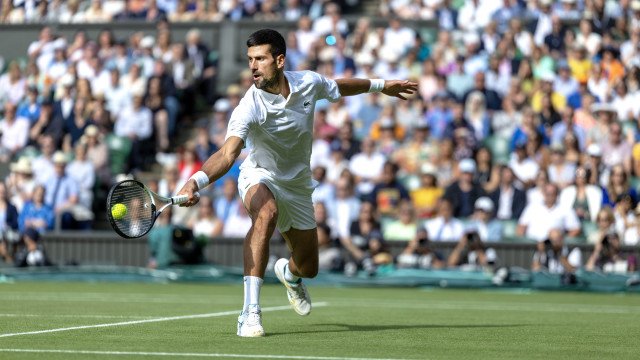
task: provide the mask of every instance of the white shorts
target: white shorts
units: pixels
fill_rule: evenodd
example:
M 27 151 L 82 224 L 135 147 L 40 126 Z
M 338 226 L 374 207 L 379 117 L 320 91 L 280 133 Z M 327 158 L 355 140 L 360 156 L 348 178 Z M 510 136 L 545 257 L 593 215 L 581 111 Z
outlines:
M 238 182 L 238 189 L 243 202 L 244 203 L 247 191 L 253 186 L 260 183 L 264 184 L 269 188 L 275 199 L 278 212 L 277 227 L 280 232 L 285 232 L 293 228 L 300 230 L 314 229 L 317 225 L 315 220 L 313 204 L 311 196 L 315 186 L 298 186 L 294 187 L 283 184 L 275 180 L 265 171 L 261 169 L 242 169 L 239 175 Z

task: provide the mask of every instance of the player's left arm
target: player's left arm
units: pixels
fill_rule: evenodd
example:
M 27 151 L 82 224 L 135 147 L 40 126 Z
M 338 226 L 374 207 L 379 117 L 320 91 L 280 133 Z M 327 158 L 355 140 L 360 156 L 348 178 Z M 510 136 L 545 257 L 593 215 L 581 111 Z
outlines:
M 418 84 L 415 82 L 404 80 L 360 79 L 356 78 L 344 78 L 335 80 L 341 96 L 351 96 L 371 92 L 380 92 L 386 95 L 399 98 L 405 100 L 407 95 L 410 95 L 417 91 Z

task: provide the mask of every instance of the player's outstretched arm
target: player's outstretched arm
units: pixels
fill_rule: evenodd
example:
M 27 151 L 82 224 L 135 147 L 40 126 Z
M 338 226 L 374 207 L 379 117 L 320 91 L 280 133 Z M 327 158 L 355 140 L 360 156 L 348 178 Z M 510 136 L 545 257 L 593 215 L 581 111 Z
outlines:
M 225 142 L 222 147 L 208 158 L 203 165 L 198 173 L 194 174 L 178 193 L 178 195 L 187 195 L 189 200 L 179 206 L 189 207 L 198 203 L 199 198 L 196 194 L 197 191 L 205 187 L 227 173 L 238 157 L 244 145 L 244 141 L 240 138 L 235 136 L 230 136 Z
M 341 96 L 349 96 L 361 94 L 369 92 L 381 92 L 386 95 L 400 98 L 401 99 L 406 100 L 406 96 L 414 93 L 417 91 L 418 83 L 405 80 L 394 80 L 368 79 L 347 78 L 336 80 Z

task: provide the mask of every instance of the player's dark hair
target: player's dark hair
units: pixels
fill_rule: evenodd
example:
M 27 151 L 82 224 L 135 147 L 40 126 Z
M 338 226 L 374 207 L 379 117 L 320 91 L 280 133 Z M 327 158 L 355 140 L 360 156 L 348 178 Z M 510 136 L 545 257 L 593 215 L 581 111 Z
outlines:
M 247 40 L 247 47 L 250 47 L 264 45 L 270 45 L 270 52 L 274 58 L 281 54 L 286 56 L 286 44 L 284 39 L 282 35 L 278 32 L 274 30 L 270 29 L 261 29 L 251 34 Z

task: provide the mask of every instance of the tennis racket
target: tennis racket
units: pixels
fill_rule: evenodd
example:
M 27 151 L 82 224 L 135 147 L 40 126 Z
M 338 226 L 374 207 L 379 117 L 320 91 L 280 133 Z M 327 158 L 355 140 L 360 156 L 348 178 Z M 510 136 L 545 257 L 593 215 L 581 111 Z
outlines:
M 125 238 L 138 238 L 144 236 L 150 231 L 159 215 L 169 206 L 182 204 L 188 200 L 187 195 L 180 195 L 167 198 L 159 195 L 150 190 L 143 184 L 136 180 L 125 180 L 116 184 L 110 189 L 107 199 L 107 215 L 111 225 L 117 234 Z

